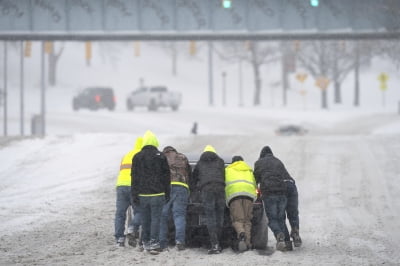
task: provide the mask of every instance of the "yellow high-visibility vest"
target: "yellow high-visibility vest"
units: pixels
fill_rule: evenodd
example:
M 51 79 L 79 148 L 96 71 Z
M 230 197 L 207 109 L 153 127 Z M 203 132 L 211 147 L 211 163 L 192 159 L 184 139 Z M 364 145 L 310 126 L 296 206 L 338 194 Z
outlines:
M 125 155 L 124 156 L 121 161 L 119 174 L 117 180 L 116 186 L 131 186 L 131 172 L 132 162 L 134 155 L 140 151 L 142 147 L 143 138 L 139 136 L 136 140 L 134 149 L 130 151 Z
M 257 195 L 256 192 L 256 182 L 251 168 L 246 162 L 242 161 L 237 161 L 226 167 L 225 172 L 225 192 L 226 204 L 229 204 L 230 200 L 238 196 L 246 196 L 255 200 Z

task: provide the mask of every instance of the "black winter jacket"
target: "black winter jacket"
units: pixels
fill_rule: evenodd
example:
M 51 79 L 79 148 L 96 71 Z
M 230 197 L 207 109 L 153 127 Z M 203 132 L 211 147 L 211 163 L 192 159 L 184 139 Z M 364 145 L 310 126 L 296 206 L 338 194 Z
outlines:
M 260 184 L 260 189 L 263 196 L 272 195 L 285 195 L 287 191 L 286 185 L 286 181 L 293 180 L 287 171 L 283 163 L 277 158 L 271 154 L 266 154 L 255 162 L 254 170 L 254 174 L 256 181 L 256 183 Z
M 194 169 L 192 177 L 190 186 L 191 190 L 196 189 L 201 191 L 204 190 L 221 190 L 224 194 L 225 180 L 225 165 L 223 160 L 214 152 L 207 151 L 202 153 L 202 154 Z
M 132 199 L 135 204 L 139 203 L 139 195 L 151 195 L 164 193 L 167 200 L 170 198 L 170 172 L 167 159 L 163 153 L 158 150 L 155 146 L 148 145 L 143 147 L 141 151 L 135 155 L 133 159 L 131 172 L 132 178 L 131 185 Z

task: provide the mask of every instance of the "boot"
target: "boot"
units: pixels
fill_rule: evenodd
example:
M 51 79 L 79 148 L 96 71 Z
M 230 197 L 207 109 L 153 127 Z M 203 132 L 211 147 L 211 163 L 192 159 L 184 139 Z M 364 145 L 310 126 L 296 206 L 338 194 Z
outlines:
M 243 252 L 247 250 L 246 237 L 244 232 L 241 232 L 239 235 L 238 250 L 239 252 Z
M 286 246 L 284 238 L 284 233 L 281 232 L 277 234 L 276 238 L 277 242 L 276 245 L 276 249 L 280 251 L 285 251 Z
M 293 228 L 291 234 L 290 234 L 293 240 L 293 243 L 295 247 L 300 247 L 302 245 L 302 241 L 300 236 L 299 233 L 299 229 L 297 228 Z
M 290 241 L 285 241 L 285 250 L 288 251 L 293 251 L 293 248 L 292 241 L 288 240 Z
M 222 250 L 219 244 L 217 243 L 218 244 L 214 244 L 210 247 L 212 248 L 208 250 L 208 254 L 217 254 L 221 253 L 221 249 Z
M 125 245 L 125 238 L 123 237 L 119 237 L 117 240 L 116 246 L 119 247 L 124 247 Z
M 133 247 L 136 247 L 137 243 L 136 239 L 133 233 L 130 233 L 126 235 L 126 236 L 128 240 L 128 244 Z

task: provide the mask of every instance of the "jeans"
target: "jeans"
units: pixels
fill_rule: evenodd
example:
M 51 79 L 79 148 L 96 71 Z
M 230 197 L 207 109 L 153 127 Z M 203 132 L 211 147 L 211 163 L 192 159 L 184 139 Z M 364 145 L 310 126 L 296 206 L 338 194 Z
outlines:
M 127 231 L 128 233 L 139 232 L 140 227 L 141 223 L 141 216 L 139 211 L 139 207 L 134 205 L 132 207 L 132 213 L 131 222 L 128 226 L 128 230 Z
M 285 241 L 287 236 L 286 235 L 287 229 L 285 221 L 286 217 L 285 211 L 287 202 L 287 199 L 285 195 L 271 195 L 263 197 L 264 207 L 269 221 L 268 225 L 276 238 L 279 233 L 283 233 L 285 236 Z
M 210 236 L 210 241 L 212 245 L 218 244 L 221 236 L 224 219 L 224 214 L 226 205 L 225 200 L 225 193 L 223 189 L 222 191 L 216 190 L 201 190 L 202 203 L 204 208 L 206 219 L 207 228 Z
M 140 203 L 139 206 L 139 211 L 141 216 L 142 234 L 142 240 L 145 248 L 151 246 L 149 245 L 155 246 L 159 245 L 160 218 L 161 217 L 163 205 L 165 204 L 165 195 L 159 196 L 139 196 Z
M 172 211 L 173 218 L 175 226 L 175 241 L 184 244 L 185 242 L 186 218 L 186 213 L 189 195 L 189 191 L 186 187 L 179 185 L 171 185 L 170 199 L 163 207 L 160 225 L 160 242 L 161 248 L 166 248 L 168 245 L 168 235 L 169 229 L 168 225 L 171 212 Z
M 298 193 L 297 188 L 294 182 L 287 182 L 287 201 L 286 212 L 288 219 L 289 222 L 292 229 L 295 228 L 299 229 L 299 222 L 298 201 Z
M 131 204 L 131 187 L 129 186 L 118 186 L 116 189 L 116 203 L 115 224 L 115 237 L 116 239 L 125 237 L 125 230 L 126 216 L 127 210 Z M 129 227 L 134 225 L 130 224 Z

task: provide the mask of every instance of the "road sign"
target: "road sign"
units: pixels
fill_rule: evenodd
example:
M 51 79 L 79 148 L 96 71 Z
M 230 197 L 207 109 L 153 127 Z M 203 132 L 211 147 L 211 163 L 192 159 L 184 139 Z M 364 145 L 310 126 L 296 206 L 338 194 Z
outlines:
M 299 73 L 296 75 L 296 79 L 302 83 L 307 79 L 308 75 L 305 73 Z
M 378 79 L 380 82 L 380 89 L 383 91 L 387 90 L 387 81 L 389 78 L 389 77 L 386 73 L 382 72 L 382 73 L 378 75 Z
M 330 81 L 328 78 L 322 76 L 322 77 L 317 78 L 315 85 L 321 89 L 324 90 L 326 90 L 329 85 Z

